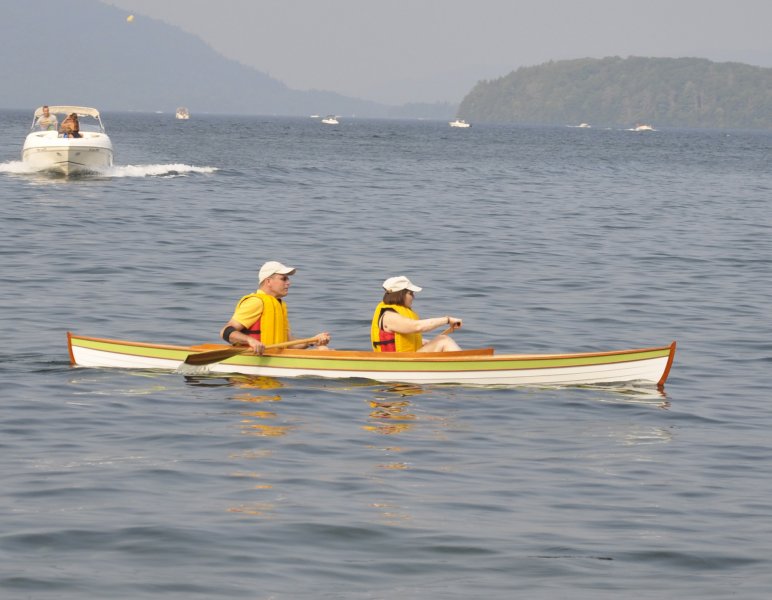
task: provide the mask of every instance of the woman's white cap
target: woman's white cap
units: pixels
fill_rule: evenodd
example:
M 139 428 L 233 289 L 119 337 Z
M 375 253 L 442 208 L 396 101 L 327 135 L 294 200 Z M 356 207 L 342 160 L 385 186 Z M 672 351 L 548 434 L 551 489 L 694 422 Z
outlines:
M 388 279 L 383 282 L 383 288 L 388 292 L 397 292 L 406 289 L 415 292 L 420 292 L 422 288 L 413 284 L 406 276 L 396 276 Z

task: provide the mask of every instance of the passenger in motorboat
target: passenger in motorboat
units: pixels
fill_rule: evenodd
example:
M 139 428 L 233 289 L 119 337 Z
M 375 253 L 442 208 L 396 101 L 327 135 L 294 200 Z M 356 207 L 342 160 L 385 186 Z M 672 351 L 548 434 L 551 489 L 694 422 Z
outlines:
M 461 347 L 446 333 L 462 326 L 462 320 L 456 317 L 448 316 L 420 319 L 417 313 L 412 310 L 415 293 L 422 291 L 421 287 L 414 285 L 406 276 L 396 276 L 385 280 L 382 285 L 385 291 L 383 299 L 376 307 L 371 324 L 371 341 L 373 349 L 378 352 L 435 352 L 458 351 Z M 446 325 L 448 329 L 429 342 L 423 343 L 422 333 L 431 331 Z
M 238 302 L 231 318 L 221 330 L 220 335 L 227 343 L 250 346 L 255 354 L 262 354 L 266 346 L 285 343 L 293 340 L 287 315 L 287 307 L 283 299 L 288 293 L 290 285 L 290 276 L 295 274 L 296 269 L 275 261 L 270 261 L 263 264 L 259 272 L 259 289 L 255 292 L 242 297 Z M 326 350 L 331 337 L 328 332 L 321 332 L 315 336 L 315 342 L 299 344 L 299 348 L 314 347 L 321 350 Z
M 39 129 L 44 131 L 48 130 L 55 131 L 58 129 L 58 120 L 56 116 L 50 113 L 49 105 L 44 105 L 42 108 L 42 115 L 39 116 L 35 124 Z
M 77 113 L 73 112 L 68 115 L 61 124 L 60 131 L 64 137 L 69 137 L 78 138 L 82 137 L 79 131 L 79 123 Z

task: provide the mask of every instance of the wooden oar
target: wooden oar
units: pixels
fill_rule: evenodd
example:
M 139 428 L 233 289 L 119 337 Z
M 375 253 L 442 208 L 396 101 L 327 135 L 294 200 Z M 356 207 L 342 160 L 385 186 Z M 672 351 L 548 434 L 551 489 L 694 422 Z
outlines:
M 455 330 L 461 327 L 457 324 L 453 324 L 445 330 L 438 335 L 447 335 L 451 333 Z
M 232 347 L 210 351 L 189 354 L 184 361 L 185 364 L 198 366 L 205 365 L 221 361 L 234 356 L 245 353 L 251 353 L 252 349 L 248 346 L 234 346 Z M 300 344 L 306 344 L 319 341 L 316 336 L 311 338 L 299 339 L 265 346 L 266 350 L 273 349 L 284 348 Z

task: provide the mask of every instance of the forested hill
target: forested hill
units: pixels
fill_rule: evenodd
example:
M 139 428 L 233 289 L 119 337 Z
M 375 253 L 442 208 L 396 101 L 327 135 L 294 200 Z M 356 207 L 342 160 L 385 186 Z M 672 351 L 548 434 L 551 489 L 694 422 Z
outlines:
M 459 116 L 470 121 L 531 124 L 571 124 L 588 123 L 594 126 L 629 127 L 639 123 L 672 127 L 705 128 L 772 129 L 772 69 L 736 63 L 718 63 L 696 58 L 674 58 L 610 57 L 601 59 L 581 59 L 550 62 L 538 66 L 521 68 L 502 78 L 478 83 L 464 99 L 459 108 Z

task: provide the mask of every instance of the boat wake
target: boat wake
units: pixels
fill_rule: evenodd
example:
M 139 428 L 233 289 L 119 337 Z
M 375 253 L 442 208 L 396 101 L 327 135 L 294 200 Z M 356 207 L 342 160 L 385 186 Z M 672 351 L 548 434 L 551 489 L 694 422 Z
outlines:
M 0 173 L 17 174 L 26 174 L 36 172 L 36 169 L 31 168 L 29 165 L 21 161 L 7 161 L 9 162 L 0 163 Z
M 201 167 L 179 164 L 130 165 L 122 166 L 116 165 L 100 173 L 105 176 L 116 177 L 179 177 L 194 174 L 211 174 L 219 170 L 214 167 Z
M 116 165 L 88 173 L 81 174 L 78 178 L 89 177 L 135 178 L 150 177 L 182 177 L 195 174 L 212 174 L 220 169 L 213 167 L 202 167 L 176 163 L 174 164 L 127 165 Z M 34 168 L 22 161 L 9 161 L 0 164 L 0 173 L 16 175 L 49 175 L 53 178 L 60 179 L 64 177 L 61 173 L 50 173 Z

